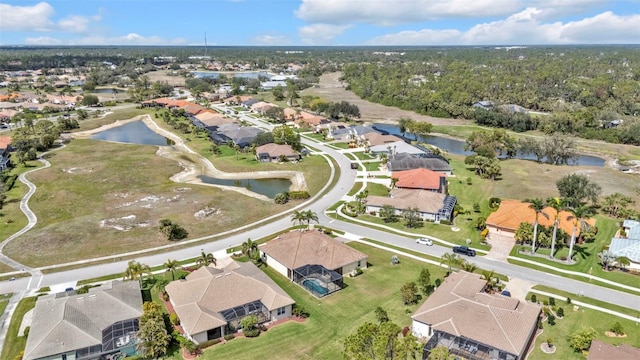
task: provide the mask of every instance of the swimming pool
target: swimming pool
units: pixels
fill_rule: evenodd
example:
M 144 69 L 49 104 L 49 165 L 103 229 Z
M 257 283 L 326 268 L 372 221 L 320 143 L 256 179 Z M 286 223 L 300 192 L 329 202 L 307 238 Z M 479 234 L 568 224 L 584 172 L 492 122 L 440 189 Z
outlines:
M 329 291 L 318 279 L 312 278 L 309 279 L 305 279 L 302 283 L 303 286 L 310 291 L 321 295 L 326 295 Z

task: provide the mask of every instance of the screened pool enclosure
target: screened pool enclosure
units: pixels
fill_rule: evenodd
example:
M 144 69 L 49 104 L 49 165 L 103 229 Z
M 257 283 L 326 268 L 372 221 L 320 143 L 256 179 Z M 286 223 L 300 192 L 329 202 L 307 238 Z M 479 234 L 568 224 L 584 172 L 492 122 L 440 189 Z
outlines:
M 316 264 L 310 264 L 294 269 L 293 274 L 293 281 L 295 282 L 317 297 L 323 297 L 339 290 L 343 288 L 343 278 L 341 274 L 335 271 L 327 269 L 324 266 Z

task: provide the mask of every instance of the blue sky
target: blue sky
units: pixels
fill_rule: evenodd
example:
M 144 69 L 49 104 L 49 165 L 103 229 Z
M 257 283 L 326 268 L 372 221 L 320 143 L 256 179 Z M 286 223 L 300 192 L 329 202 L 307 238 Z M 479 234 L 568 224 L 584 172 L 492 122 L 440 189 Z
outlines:
M 542 44 L 640 44 L 640 0 L 172 0 L 54 0 L 38 2 L 20 0 L 0 2 L 0 45 L 203 45 L 205 31 L 209 45 L 519 45 Z

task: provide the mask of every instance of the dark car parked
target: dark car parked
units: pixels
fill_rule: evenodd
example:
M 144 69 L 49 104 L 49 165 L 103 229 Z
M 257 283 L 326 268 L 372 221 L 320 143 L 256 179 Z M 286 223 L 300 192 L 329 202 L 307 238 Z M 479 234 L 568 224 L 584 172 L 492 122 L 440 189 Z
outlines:
M 473 256 L 477 255 L 476 254 L 475 250 L 471 249 L 466 246 L 454 246 L 453 248 L 453 252 L 462 254 L 473 257 Z

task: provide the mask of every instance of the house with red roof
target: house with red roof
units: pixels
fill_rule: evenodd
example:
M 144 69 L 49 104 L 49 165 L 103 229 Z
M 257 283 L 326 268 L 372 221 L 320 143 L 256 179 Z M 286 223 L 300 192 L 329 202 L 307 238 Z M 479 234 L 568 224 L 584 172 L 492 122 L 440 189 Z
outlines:
M 398 188 L 415 189 L 426 190 L 441 193 L 446 193 L 447 182 L 445 174 L 422 168 L 418 168 L 410 170 L 394 172 L 392 178 L 398 179 L 397 180 L 394 186 Z
M 12 137 L 0 136 L 0 171 L 7 169 L 10 165 L 10 157 L 9 153 L 11 145 Z

